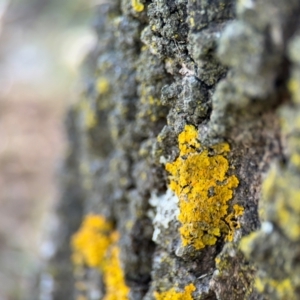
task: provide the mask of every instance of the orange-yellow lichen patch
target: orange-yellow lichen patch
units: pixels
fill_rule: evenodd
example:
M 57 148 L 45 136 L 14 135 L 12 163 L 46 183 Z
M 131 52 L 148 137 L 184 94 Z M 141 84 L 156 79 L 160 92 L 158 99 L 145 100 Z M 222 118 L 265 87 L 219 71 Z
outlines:
M 72 260 L 76 267 L 81 267 L 85 265 L 89 267 L 97 268 L 101 272 L 102 272 L 107 293 L 104 297 L 104 300 L 127 300 L 128 298 L 129 289 L 125 283 L 125 279 L 123 270 L 121 266 L 120 255 L 120 250 L 118 246 L 119 235 L 117 231 L 113 231 L 112 224 L 106 220 L 103 216 L 91 214 L 86 216 L 78 232 L 73 235 L 71 242 L 71 246 L 73 251 Z
M 71 244 L 73 251 L 72 260 L 75 265 L 81 265 L 85 264 L 89 267 L 102 267 L 105 255 L 108 248 L 111 244 L 111 239 L 110 235 L 112 230 L 112 226 L 111 223 L 107 222 L 104 217 L 98 215 L 90 214 L 85 217 L 85 218 L 79 231 L 72 237 Z
M 196 290 L 195 286 L 192 284 L 188 284 L 190 285 L 186 286 L 183 292 L 178 292 L 173 288 L 167 291 L 161 293 L 155 292 L 154 295 L 156 300 L 193 300 L 192 293 L 193 292 Z
M 242 216 L 244 212 L 244 208 L 239 205 L 235 204 L 233 207 L 233 212 L 231 213 L 225 218 L 226 222 L 229 226 L 229 231 L 226 238 L 227 241 L 233 241 L 234 233 L 234 229 L 236 229 L 240 228 L 240 223 L 237 221 L 238 217 Z
M 200 145 L 196 128 L 191 125 L 186 125 L 184 129 L 178 136 L 178 141 L 180 153 L 178 158 L 174 162 L 166 164 L 166 169 L 170 174 L 170 187 L 179 198 L 180 213 L 178 218 L 182 225 L 179 230 L 181 235 L 183 246 L 193 245 L 195 249 L 201 249 L 208 245 L 214 245 L 219 237 L 223 234 L 230 234 L 232 229 L 230 224 L 227 224 L 226 219 L 228 215 L 228 202 L 233 196 L 233 190 L 237 187 L 239 182 L 236 176 L 227 176 L 229 165 L 226 155 L 230 149 L 229 145 L 225 143 L 218 144 L 211 148 L 211 152 Z
M 126 285 L 124 279 L 124 273 L 122 269 L 120 259 L 119 260 L 120 254 L 120 249 L 114 243 L 109 251 L 107 259 L 110 263 L 105 264 L 104 271 L 104 281 L 106 288 L 106 294 L 103 300 L 127 300 L 128 298 L 129 289 Z M 118 233 L 116 231 L 112 237 L 115 243 L 118 241 L 119 237 Z
M 132 5 L 133 9 L 137 12 L 140 12 L 144 10 L 144 5 L 139 1 L 141 0 L 131 0 Z

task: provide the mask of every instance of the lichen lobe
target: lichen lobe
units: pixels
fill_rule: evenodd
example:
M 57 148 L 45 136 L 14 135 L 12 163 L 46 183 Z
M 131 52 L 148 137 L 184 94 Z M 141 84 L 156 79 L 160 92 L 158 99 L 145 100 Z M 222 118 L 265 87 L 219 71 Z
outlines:
M 190 284 L 186 286 L 183 292 L 177 292 L 175 288 L 171 288 L 170 290 L 160 293 L 156 292 L 155 293 L 154 295 L 156 300 L 193 300 L 192 294 L 196 289 L 194 285 L 195 284 Z
M 174 162 L 166 164 L 166 169 L 170 174 L 170 189 L 173 190 L 179 199 L 180 214 L 177 219 L 181 222 L 180 233 L 183 246 L 191 245 L 197 250 L 201 249 L 207 246 L 215 244 L 218 238 L 224 235 L 226 240 L 232 240 L 234 228 L 233 222 L 231 222 L 232 217 L 239 217 L 243 212 L 243 208 L 237 205 L 234 206 L 234 212 L 229 214 L 229 208 L 228 201 L 232 199 L 233 195 L 233 190 L 238 186 L 239 180 L 235 175 L 227 175 L 229 168 L 229 163 L 226 156 L 230 149 L 228 143 L 221 143 L 214 146 L 210 149 L 202 147 L 198 139 L 198 133 L 196 129 L 193 125 L 186 125 L 184 129 L 178 136 L 178 143 L 180 152 L 179 156 Z
M 88 214 L 83 221 L 81 226 L 77 232 L 73 236 L 71 242 L 71 247 L 73 252 L 72 256 L 72 260 L 75 272 L 85 267 L 98 269 L 96 270 L 103 274 L 103 279 L 106 289 L 106 293 L 103 300 L 116 300 L 114 299 L 124 300 L 128 300 L 129 288 L 125 282 L 125 276 L 121 265 L 120 256 L 120 249 L 118 245 L 119 237 L 119 233 L 115 230 L 113 228 L 112 224 L 106 220 L 103 216 L 94 214 Z

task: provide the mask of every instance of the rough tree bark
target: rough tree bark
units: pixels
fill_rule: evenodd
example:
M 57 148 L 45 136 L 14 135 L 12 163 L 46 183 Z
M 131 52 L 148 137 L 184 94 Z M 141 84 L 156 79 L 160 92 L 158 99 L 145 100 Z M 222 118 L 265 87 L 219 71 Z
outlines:
M 245 299 L 300 299 L 300 181 L 300 26 L 299 22 L 300 4 L 299 0 L 209 0 L 110 0 L 98 5 L 94 26 L 99 40 L 97 46 L 86 60 L 83 70 L 85 89 L 80 103 L 70 109 L 67 123 L 70 141 L 70 148 L 62 181 L 64 193 L 59 210 L 61 229 L 56 237 L 57 251 L 51 263 L 54 282 L 53 299 L 220 299 L 224 300 Z

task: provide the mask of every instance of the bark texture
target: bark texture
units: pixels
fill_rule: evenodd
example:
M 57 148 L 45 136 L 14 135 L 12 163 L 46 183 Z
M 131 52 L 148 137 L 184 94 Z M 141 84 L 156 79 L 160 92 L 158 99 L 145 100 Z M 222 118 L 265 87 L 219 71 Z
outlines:
M 99 39 L 97 46 L 87 59 L 82 71 L 85 87 L 80 103 L 71 108 L 67 122 L 70 141 L 70 147 L 62 183 L 64 193 L 59 210 L 61 229 L 56 239 L 57 252 L 50 264 L 54 281 L 53 299 L 145 299 L 219 299 L 224 300 L 253 299 L 300 299 L 300 181 L 300 26 L 299 22 L 300 4 L 299 0 L 210 0 L 110 0 L 99 5 L 95 16 L 94 27 Z

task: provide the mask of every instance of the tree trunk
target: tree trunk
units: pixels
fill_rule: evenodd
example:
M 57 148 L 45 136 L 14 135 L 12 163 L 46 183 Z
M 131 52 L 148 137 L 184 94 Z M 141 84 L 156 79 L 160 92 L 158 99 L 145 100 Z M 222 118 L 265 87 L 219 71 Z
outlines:
M 300 186 L 299 182 L 300 162 L 300 37 L 299 24 L 300 2 L 296 0 L 247 0 L 243 1 L 219 0 L 111 0 L 101 2 L 97 8 L 94 25 L 98 38 L 97 46 L 86 59 L 82 71 L 85 88 L 80 102 L 70 109 L 67 123 L 71 147 L 66 162 L 62 185 L 64 191 L 59 210 L 61 226 L 56 239 L 57 251 L 51 263 L 54 282 L 53 299 L 158 299 L 300 299 L 300 245 Z

